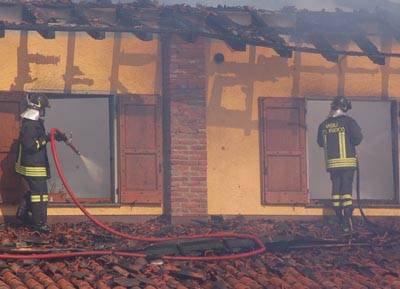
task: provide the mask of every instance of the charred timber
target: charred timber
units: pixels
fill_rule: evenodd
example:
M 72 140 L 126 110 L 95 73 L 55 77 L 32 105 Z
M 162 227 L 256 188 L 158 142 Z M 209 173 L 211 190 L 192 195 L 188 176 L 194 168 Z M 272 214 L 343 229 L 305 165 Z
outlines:
M 284 39 L 279 35 L 275 29 L 267 25 L 266 23 L 259 14 L 255 11 L 250 11 L 252 26 L 255 27 L 256 31 L 257 31 L 262 34 L 268 39 L 277 45 L 273 49 L 282 57 L 291 58 L 293 53 L 294 52 L 290 49 L 289 49 L 288 45 Z
M 100 31 L 105 32 L 120 32 L 133 33 L 138 31 L 142 31 L 159 34 L 169 34 L 173 33 L 178 34 L 186 33 L 187 31 L 177 29 L 165 28 L 162 27 L 158 28 L 149 28 L 144 30 L 121 26 L 104 26 L 100 27 L 86 26 L 67 26 L 55 25 L 51 26 L 40 24 L 24 24 L 4 23 L 4 30 L 21 30 L 34 31 L 40 29 L 48 29 L 54 31 L 60 31 L 91 32 L 96 32 Z M 378 57 L 380 56 L 400 58 L 400 53 L 388 53 L 384 52 L 376 53 L 369 53 L 358 51 L 353 51 L 337 50 L 338 55 L 344 55 L 362 57 L 368 56 L 369 57 Z M 209 38 L 223 40 L 223 41 L 228 40 L 236 41 L 241 39 L 239 37 L 222 35 L 220 33 L 202 32 L 198 36 Z M 248 39 L 244 42 L 250 45 L 272 48 L 274 48 L 274 46 L 271 42 L 258 39 Z M 289 46 L 289 49 L 296 51 L 317 54 L 321 54 L 321 50 L 316 48 L 306 47 Z
M 0 38 L 4 38 L 5 36 L 5 25 L 4 21 L 0 21 Z
M 50 20 L 46 15 L 44 12 L 32 5 L 27 5 L 22 6 L 22 20 L 28 23 L 35 24 L 39 23 L 40 24 L 49 24 Z M 46 29 L 38 29 L 37 32 L 45 39 L 54 39 L 55 37 L 55 32 L 54 30 Z
M 153 35 L 154 34 L 143 31 L 143 29 L 146 29 L 146 25 L 134 16 L 133 12 L 127 7 L 123 6 L 118 6 L 116 10 L 116 16 L 118 20 L 118 23 L 125 26 L 137 28 L 138 30 L 132 33 L 136 36 L 141 40 L 144 41 L 149 41 L 153 40 Z
M 378 49 L 365 35 L 359 34 L 355 34 L 352 38 L 362 51 L 367 55 L 370 60 L 376 64 L 383 65 L 385 65 L 385 56 L 381 53 L 380 53 Z
M 335 49 L 334 49 L 326 38 L 321 35 L 317 34 L 313 34 L 311 37 L 311 42 L 316 48 L 322 50 L 321 55 L 327 60 L 336 63 L 338 63 L 339 55 Z
M 163 9 L 165 10 L 161 13 L 160 24 L 163 27 L 172 27 L 183 31 L 187 31 L 186 33 L 182 33 L 178 35 L 185 41 L 190 43 L 194 43 L 198 38 L 198 32 L 201 32 L 196 25 L 189 20 L 175 12 L 170 9 Z
M 226 16 L 219 14 L 209 14 L 206 19 L 207 25 L 214 30 L 221 32 L 227 36 L 223 39 L 233 50 L 238 51 L 246 51 L 246 42 L 240 38 L 240 30 L 239 25 L 235 23 Z
M 74 6 L 71 10 L 71 15 L 75 22 L 79 24 L 80 25 L 92 26 L 92 24 L 89 18 L 86 14 L 83 8 L 84 7 Z M 86 32 L 93 38 L 97 40 L 101 40 L 105 39 L 105 31 L 103 30 L 87 30 Z

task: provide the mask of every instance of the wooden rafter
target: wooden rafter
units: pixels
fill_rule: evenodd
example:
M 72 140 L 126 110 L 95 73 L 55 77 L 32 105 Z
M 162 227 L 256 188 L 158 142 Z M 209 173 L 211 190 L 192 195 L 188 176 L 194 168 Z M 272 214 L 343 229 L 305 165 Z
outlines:
M 116 9 L 116 15 L 119 23 L 123 25 L 129 26 L 137 29 L 139 30 L 132 33 L 141 40 L 144 41 L 149 41 L 153 40 L 153 34 L 148 32 L 143 31 L 146 29 L 146 25 L 144 24 L 134 16 L 134 13 L 128 8 L 120 5 Z
M 197 26 L 189 20 L 175 12 L 171 9 L 165 9 L 161 14 L 160 24 L 164 27 L 166 25 L 173 28 L 183 32 L 179 33 L 180 37 L 187 42 L 194 43 L 197 39 L 199 30 Z
M 327 61 L 338 63 L 339 57 L 339 55 L 335 49 L 334 49 L 326 38 L 320 34 L 314 33 L 310 38 L 311 43 L 316 47 L 316 48 L 321 50 L 321 54 Z
M 282 57 L 291 58 L 293 54 L 293 50 L 289 48 L 287 43 L 286 42 L 276 31 L 276 30 L 266 24 L 266 23 L 262 17 L 255 11 L 253 10 L 249 12 L 251 16 L 252 26 L 258 31 L 267 39 L 271 41 L 276 44 L 273 49 Z
M 224 40 L 233 50 L 238 51 L 246 51 L 246 42 L 240 38 L 239 27 L 239 25 L 231 20 L 226 16 L 221 14 L 211 13 L 206 17 L 206 24 L 213 29 L 220 32 L 227 34 Z
M 57 31 L 74 31 L 85 32 L 95 39 L 105 39 L 105 32 L 115 32 L 132 33 L 145 41 L 151 40 L 154 34 L 174 33 L 179 35 L 187 41 L 194 42 L 197 36 L 225 41 L 233 50 L 246 51 L 246 45 L 250 45 L 273 48 L 281 57 L 290 57 L 293 51 L 300 51 L 308 53 L 320 54 L 330 61 L 337 62 L 337 55 L 347 55 L 361 57 L 369 57 L 373 62 L 381 65 L 385 63 L 385 57 L 393 57 L 400 58 L 400 53 L 390 52 L 382 52 L 368 39 L 371 35 L 378 36 L 393 37 L 400 41 L 400 23 L 395 13 L 388 12 L 382 16 L 377 12 L 372 13 L 364 12 L 346 12 L 342 11 L 330 12 L 322 11 L 316 12 L 292 9 L 283 9 L 279 12 L 270 13 L 253 10 L 246 8 L 196 8 L 185 5 L 164 6 L 155 4 L 149 0 L 141 0 L 121 5 L 109 3 L 86 3 L 76 4 L 68 2 L 52 2 L 40 1 L 9 1 L 0 3 L 0 9 L 4 6 L 22 9 L 22 21 L 10 21 L 5 18 L 2 24 L 0 18 L 0 37 L 4 36 L 5 30 L 16 30 L 37 31 L 46 39 L 54 38 Z M 342 39 L 348 42 L 352 40 L 360 47 L 361 51 L 334 49 L 327 39 Z M 251 15 L 252 25 L 242 25 L 235 22 L 224 13 L 240 12 L 245 16 Z M 299 47 L 287 44 L 281 35 L 287 35 L 293 40 L 306 41 L 313 43 L 314 47 Z M 382 24 L 382 29 L 377 30 L 369 27 L 376 27 L 377 22 Z M 162 15 L 165 10 L 171 11 L 170 15 Z M 65 17 L 65 11 L 70 11 L 70 17 Z M 375 25 L 363 25 L 368 22 Z
M 71 16 L 75 21 L 77 24 L 82 25 L 92 26 L 92 24 L 89 18 L 86 14 L 83 8 L 77 5 L 71 8 Z M 97 40 L 100 40 L 105 39 L 105 31 L 86 31 L 91 37 Z
M 51 21 L 50 20 L 43 11 L 42 11 L 38 8 L 32 5 L 27 4 L 22 6 L 22 17 L 23 21 L 28 22 L 26 23 L 36 24 L 38 23 L 43 24 L 47 24 Z M 55 37 L 55 32 L 54 30 L 46 29 L 38 29 L 37 32 L 45 39 L 54 39 Z
M 0 21 L 0 38 L 4 38 L 5 36 L 5 25 L 4 21 Z
M 370 60 L 376 64 L 383 65 L 385 65 L 385 57 L 378 49 L 375 44 L 370 41 L 365 35 L 365 34 L 358 33 L 358 34 L 353 35 L 352 39 L 363 52 L 367 55 Z

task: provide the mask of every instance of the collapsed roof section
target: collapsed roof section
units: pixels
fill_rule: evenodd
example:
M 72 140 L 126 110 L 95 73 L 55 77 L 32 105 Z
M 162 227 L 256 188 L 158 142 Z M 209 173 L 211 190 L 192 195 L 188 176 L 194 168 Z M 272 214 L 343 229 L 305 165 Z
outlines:
M 74 3 L 68 0 L 57 1 L 0 1 L 0 37 L 4 37 L 6 30 L 26 30 L 37 31 L 44 39 L 54 39 L 57 31 L 76 31 L 85 32 L 98 41 L 104 39 L 106 32 L 123 32 L 132 33 L 143 41 L 151 41 L 154 34 L 177 34 L 187 42 L 195 42 L 198 37 L 205 37 L 225 41 L 230 48 L 237 51 L 245 51 L 248 45 L 252 45 L 272 48 L 282 57 L 292 57 L 293 51 L 300 51 L 320 54 L 329 61 L 338 63 L 339 55 L 366 56 L 376 64 L 385 65 L 385 57 L 400 57 L 400 53 L 382 53 L 370 38 L 375 36 L 393 38 L 400 42 L 400 25 L 399 18 L 389 12 L 379 11 L 372 13 L 363 11 L 347 12 L 342 11 L 330 12 L 323 11 L 315 12 L 288 7 L 278 11 L 257 10 L 247 7 L 209 7 L 199 6 L 195 8 L 185 5 L 161 6 L 152 1 L 142 0 L 127 4 L 95 3 Z M 355 51 L 344 49 L 350 42 L 354 42 L 360 49 Z

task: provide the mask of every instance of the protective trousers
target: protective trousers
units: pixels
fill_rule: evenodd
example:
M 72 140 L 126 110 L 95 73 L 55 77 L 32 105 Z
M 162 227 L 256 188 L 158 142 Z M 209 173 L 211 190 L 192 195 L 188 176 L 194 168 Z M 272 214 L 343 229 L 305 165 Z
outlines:
M 26 225 L 30 225 L 32 222 L 30 214 L 32 212 L 31 205 L 31 193 L 29 190 L 22 195 L 18 209 L 16 215 L 19 220 Z
M 43 226 L 47 223 L 47 213 L 48 195 L 42 192 L 39 194 L 32 194 L 31 197 L 32 219 L 33 226 L 39 228 Z
M 48 201 L 47 182 L 47 178 L 41 177 L 24 177 L 27 182 L 30 190 L 30 207 L 32 215 L 32 224 L 35 229 L 39 228 L 43 226 L 47 223 L 47 207 Z
M 353 208 L 352 193 L 354 173 L 354 169 L 344 169 L 334 170 L 330 171 L 330 175 L 332 183 L 332 203 L 334 210 L 340 221 L 342 221 L 344 217 L 349 218 L 352 216 Z

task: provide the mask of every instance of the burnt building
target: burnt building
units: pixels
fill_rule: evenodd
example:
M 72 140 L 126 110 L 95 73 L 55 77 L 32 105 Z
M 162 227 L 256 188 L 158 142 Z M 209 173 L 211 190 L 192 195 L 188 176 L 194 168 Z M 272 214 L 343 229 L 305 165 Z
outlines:
M 17 3 L 5 1 L 0 3 L 0 45 L 2 49 L 0 64 L 2 75 L 0 82 L 0 186 L 3 215 L 13 215 L 13 203 L 21 190 L 21 181 L 14 172 L 19 120 L 26 92 L 48 94 L 52 103 L 46 122 L 48 128 L 57 127 L 73 135 L 73 140 L 86 158 L 85 163 L 60 144 L 59 149 L 66 175 L 82 201 L 89 205 L 93 214 L 105 216 L 152 216 L 164 214 L 180 217 L 219 215 L 295 216 L 319 216 L 325 213 L 324 201 L 330 198 L 329 180 L 324 168 L 322 151 L 316 147 L 316 127 L 328 112 L 330 99 L 338 95 L 348 96 L 354 103 L 353 115 L 363 128 L 366 137 L 359 151 L 362 164 L 362 195 L 369 215 L 398 216 L 398 110 L 400 58 L 400 24 L 395 15 L 383 11 L 368 12 L 358 11 L 314 12 L 289 8 L 278 11 L 266 11 L 247 8 L 220 8 L 179 6 L 161 6 L 145 1 L 128 4 L 74 4 L 67 1 Z M 61 217 L 79 215 L 79 210 L 67 205 L 68 197 L 53 168 L 53 176 L 49 181 L 51 205 L 48 215 Z

